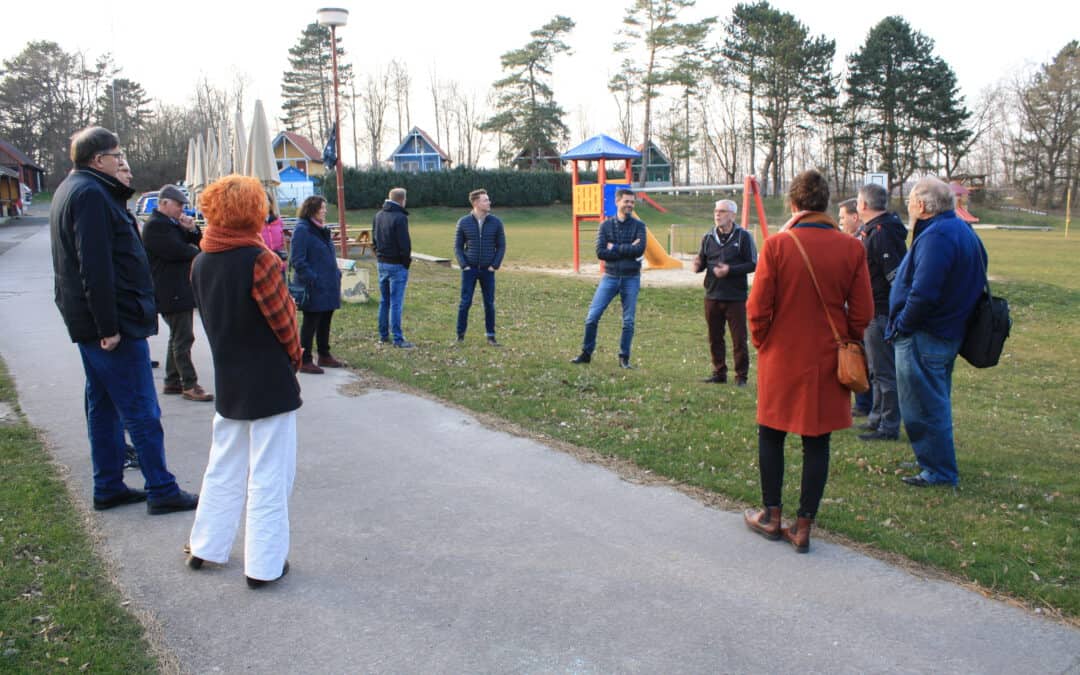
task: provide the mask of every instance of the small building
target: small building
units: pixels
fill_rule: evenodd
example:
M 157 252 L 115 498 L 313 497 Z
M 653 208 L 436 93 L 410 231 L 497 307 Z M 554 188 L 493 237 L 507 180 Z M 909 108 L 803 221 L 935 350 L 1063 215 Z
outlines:
M 646 186 L 672 186 L 672 169 L 670 161 L 654 142 L 650 140 L 647 156 L 646 177 Z M 641 158 L 632 161 L 633 177 L 634 182 L 638 180 L 641 172 Z M 635 148 L 644 154 L 643 145 L 639 145 Z
M 391 164 L 393 171 L 410 172 L 436 171 L 450 168 L 451 162 L 449 155 L 438 146 L 427 133 L 417 127 L 413 127 L 396 149 L 386 161 Z
M 286 206 L 294 209 L 299 207 L 306 198 L 314 194 L 314 185 L 312 179 L 295 167 L 289 166 L 279 172 L 280 183 L 277 187 L 277 197 L 279 208 Z
M 44 190 L 44 169 L 34 162 L 30 158 L 7 141 L 0 139 L 0 166 L 6 167 L 12 170 L 17 174 L 19 181 L 26 185 L 35 193 Z
M 280 133 L 273 139 L 272 146 L 275 160 L 279 171 L 292 167 L 309 177 L 323 176 L 325 170 L 322 161 L 322 154 L 308 138 L 294 132 L 285 131 Z
M 559 153 L 553 148 L 549 146 L 536 151 L 532 148 L 523 148 L 511 161 L 511 166 L 518 170 L 563 170 L 564 164 Z

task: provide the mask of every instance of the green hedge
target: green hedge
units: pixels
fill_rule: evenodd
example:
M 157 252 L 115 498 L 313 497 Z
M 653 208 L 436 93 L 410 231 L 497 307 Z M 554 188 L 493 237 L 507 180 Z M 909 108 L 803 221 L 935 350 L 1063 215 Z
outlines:
M 350 169 L 344 170 L 345 200 L 348 209 L 370 209 L 379 208 L 393 187 L 405 187 L 408 191 L 408 204 L 415 207 L 434 206 L 468 207 L 468 192 L 480 188 L 486 189 L 501 206 L 545 206 L 557 203 L 571 203 L 571 173 L 559 171 L 529 171 L 456 168 L 452 170 L 413 173 L 377 170 L 365 171 Z M 322 193 L 332 203 L 336 203 L 336 176 L 328 173 L 323 182 Z M 581 173 L 582 181 L 595 181 L 595 173 Z M 615 171 L 608 174 L 614 178 Z

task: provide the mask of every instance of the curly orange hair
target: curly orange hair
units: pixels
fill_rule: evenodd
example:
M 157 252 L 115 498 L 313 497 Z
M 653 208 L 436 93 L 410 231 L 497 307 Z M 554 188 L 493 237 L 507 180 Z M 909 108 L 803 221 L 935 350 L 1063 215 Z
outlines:
M 244 232 L 259 232 L 263 227 L 268 210 L 267 197 L 260 181 L 254 177 L 232 174 L 214 182 L 203 192 L 199 200 L 199 205 L 206 219 L 208 227 L 217 227 Z

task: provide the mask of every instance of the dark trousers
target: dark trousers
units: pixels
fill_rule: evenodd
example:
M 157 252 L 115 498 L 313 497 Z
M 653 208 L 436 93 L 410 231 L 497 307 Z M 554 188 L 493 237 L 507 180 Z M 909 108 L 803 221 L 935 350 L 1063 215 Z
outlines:
M 314 340 L 317 345 L 317 351 L 320 356 L 330 356 L 330 348 L 329 337 L 332 318 L 334 310 L 322 312 L 303 311 L 302 323 L 300 333 L 300 339 L 303 352 L 302 361 L 309 363 L 313 361 L 311 347 Z
M 191 358 L 191 349 L 194 341 L 193 324 L 193 310 L 181 312 L 162 314 L 162 318 L 168 326 L 170 331 L 165 362 L 165 378 L 164 382 L 166 386 L 179 386 L 183 389 L 190 389 L 198 383 L 197 376 Z
M 830 433 L 819 436 L 802 436 L 803 452 L 803 467 L 800 494 L 800 505 L 797 515 L 801 517 L 814 518 L 818 509 L 828 477 Z M 784 443 L 787 432 L 759 425 L 759 465 L 761 478 L 763 502 L 765 506 L 782 506 L 782 490 L 784 470 Z
M 467 329 L 468 315 L 473 299 L 476 283 L 480 284 L 483 302 L 485 323 L 485 332 L 488 337 L 495 337 L 495 274 L 493 270 L 471 267 L 461 272 L 461 289 L 457 325 L 457 335 L 463 338 Z
M 749 363 L 749 354 L 747 340 L 746 302 L 719 301 L 706 298 L 704 304 L 710 344 L 711 355 L 714 374 L 727 378 L 725 334 L 725 326 L 731 331 L 733 364 L 737 379 L 745 381 L 748 377 Z

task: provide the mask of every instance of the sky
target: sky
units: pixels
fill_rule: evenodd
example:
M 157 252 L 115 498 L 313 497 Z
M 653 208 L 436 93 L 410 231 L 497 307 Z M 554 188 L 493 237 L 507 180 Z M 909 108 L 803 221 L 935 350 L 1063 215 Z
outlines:
M 349 23 L 337 31 L 356 73 L 362 75 L 395 59 L 407 63 L 412 80 L 412 123 L 432 131 L 434 126 L 429 82 L 433 73 L 441 80 L 454 80 L 481 100 L 501 74 L 499 55 L 526 43 L 531 32 L 559 13 L 570 17 L 578 24 L 566 40 L 573 53 L 559 56 L 554 63 L 554 91 L 567 116 L 572 146 L 594 133 L 614 133 L 617 128 L 616 109 L 606 84 L 623 57 L 612 50 L 629 0 L 551 0 L 519 3 L 493 0 L 363 2 L 311 3 L 302 0 L 285 3 L 193 0 L 177 3 L 149 3 L 124 0 L 73 3 L 42 0 L 20 5 L 21 20 L 9 24 L 0 48 L 0 59 L 10 59 L 33 40 L 52 40 L 68 51 L 84 50 L 91 58 L 110 51 L 125 77 L 140 82 L 152 98 L 171 104 L 186 103 L 196 82 L 204 77 L 224 88 L 241 76 L 246 82 L 245 118 L 249 126 L 255 98 L 264 101 L 272 130 L 277 132 L 282 74 L 288 67 L 288 49 L 295 45 L 305 25 L 315 20 L 317 8 L 330 5 L 349 9 Z M 898 14 L 936 42 L 936 53 L 953 67 L 970 108 L 983 89 L 1049 59 L 1070 40 L 1079 38 L 1080 4 L 1039 0 L 997 5 L 921 0 L 893 3 L 853 2 L 806 3 L 795 0 L 770 0 L 773 7 L 793 13 L 815 35 L 823 34 L 837 41 L 837 70 L 846 56 L 858 50 L 872 26 L 885 17 Z M 686 17 L 719 16 L 722 25 L 736 2 L 699 2 Z M 384 155 L 392 151 L 397 138 L 384 144 Z

